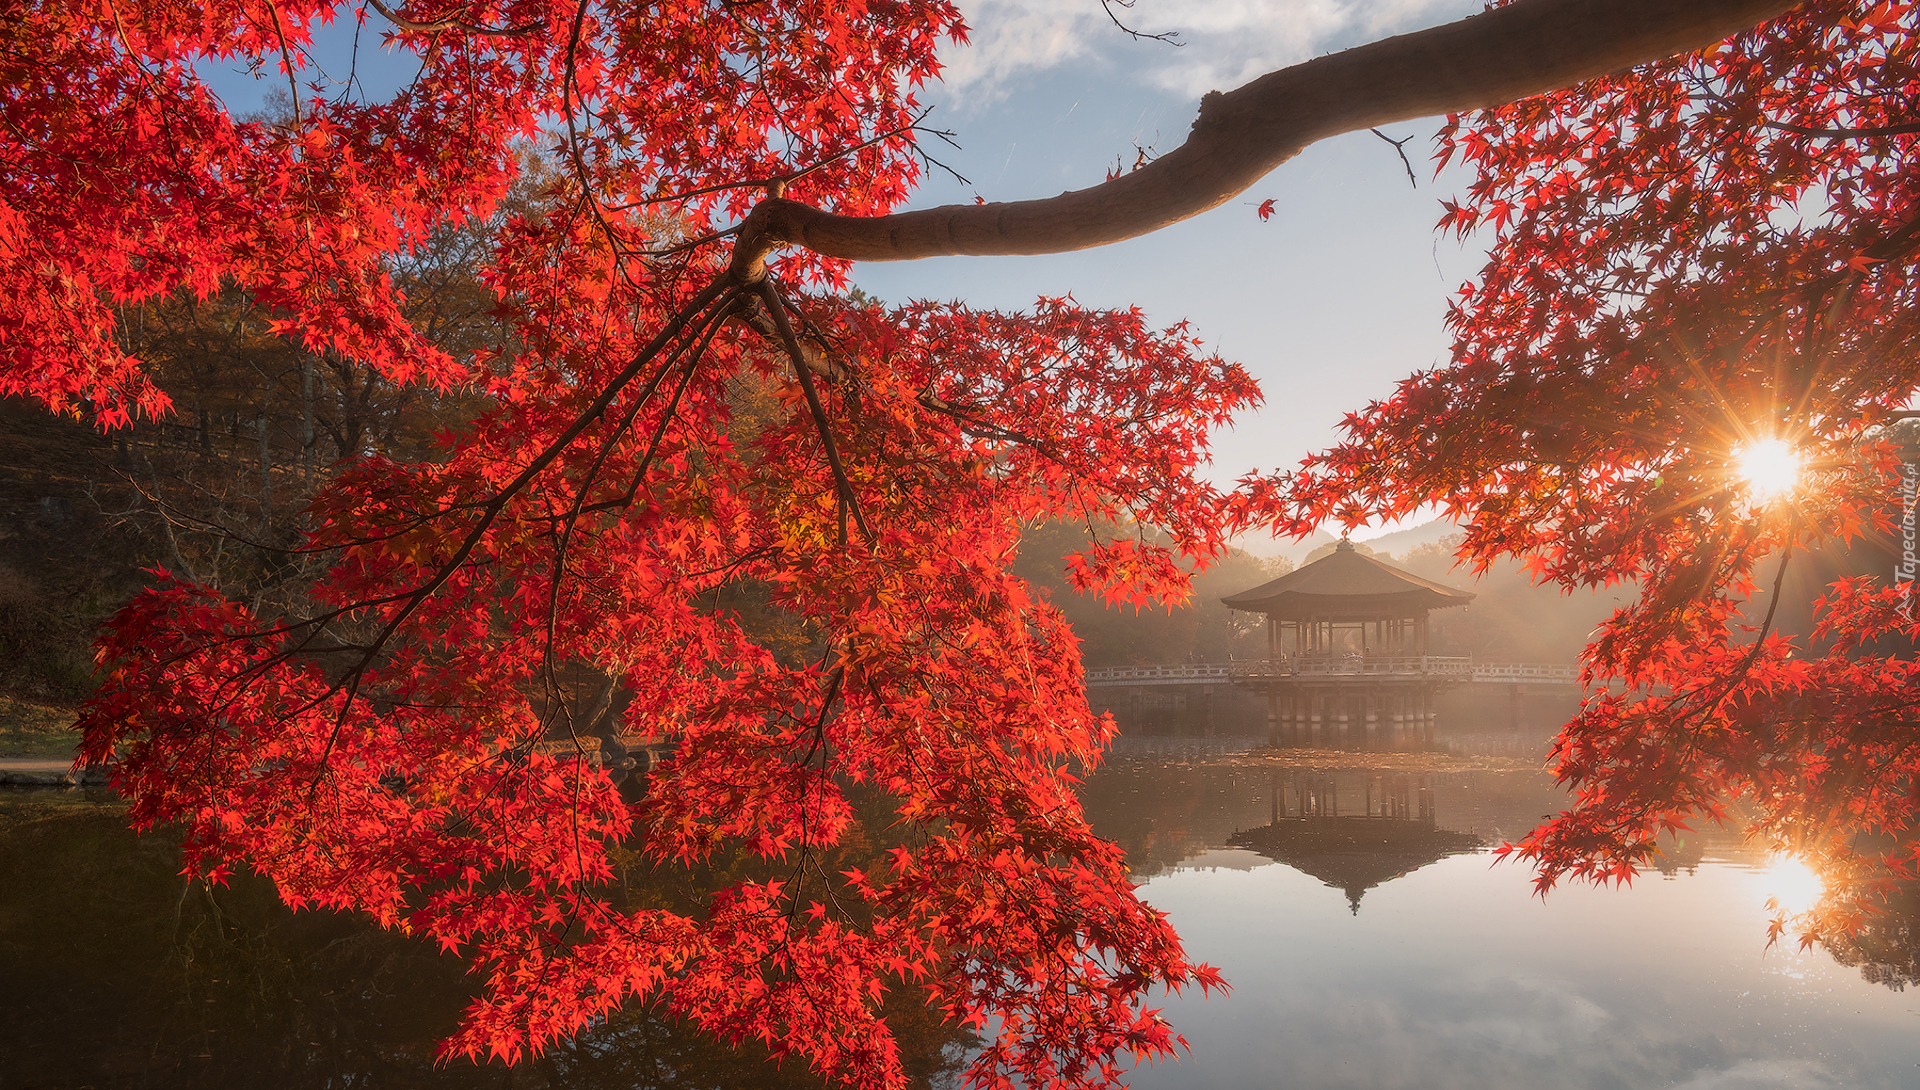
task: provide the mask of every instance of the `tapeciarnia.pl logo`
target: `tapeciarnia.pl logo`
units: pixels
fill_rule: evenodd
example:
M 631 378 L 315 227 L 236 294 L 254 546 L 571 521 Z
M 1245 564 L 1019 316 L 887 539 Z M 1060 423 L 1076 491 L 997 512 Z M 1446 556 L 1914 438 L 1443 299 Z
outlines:
M 1914 620 L 1914 600 L 1913 586 L 1920 561 L 1916 556 L 1916 541 L 1920 536 L 1916 523 L 1916 499 L 1920 497 L 1920 465 L 1903 460 L 1901 489 L 1902 503 L 1901 534 L 1902 542 L 1901 558 L 1895 573 L 1895 582 L 1901 589 L 1899 610 L 1902 618 L 1910 623 Z

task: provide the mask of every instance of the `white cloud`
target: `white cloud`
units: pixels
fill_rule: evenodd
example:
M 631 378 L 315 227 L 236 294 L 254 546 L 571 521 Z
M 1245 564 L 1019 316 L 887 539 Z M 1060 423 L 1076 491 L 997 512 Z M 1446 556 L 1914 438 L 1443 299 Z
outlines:
M 966 46 L 949 44 L 942 49 L 943 81 L 951 94 L 964 95 L 971 101 L 990 101 L 1004 95 L 1011 78 L 1031 72 L 1040 72 L 1088 55 L 1092 47 L 1091 17 L 1100 15 L 1096 0 L 1090 13 L 1086 4 L 1062 4 L 1045 0 L 975 0 L 960 4 L 972 33 Z
M 1006 96 L 1014 79 L 1086 59 L 1119 69 L 1133 69 L 1147 82 L 1191 99 L 1209 90 L 1233 88 L 1258 75 L 1326 52 L 1464 16 L 1481 8 L 1480 0 L 1140 0 L 1133 9 L 1115 9 L 1132 28 L 1147 33 L 1177 31 L 1184 46 L 1178 49 L 1154 43 L 1135 43 L 1114 26 L 1096 0 L 961 0 L 972 33 L 971 44 L 943 49 L 947 90 L 954 99 L 975 107 Z

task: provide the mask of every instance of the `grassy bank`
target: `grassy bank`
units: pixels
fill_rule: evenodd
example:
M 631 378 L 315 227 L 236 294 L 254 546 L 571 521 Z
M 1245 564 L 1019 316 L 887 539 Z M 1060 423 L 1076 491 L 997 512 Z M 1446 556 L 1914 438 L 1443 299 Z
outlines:
M 18 701 L 0 696 L 0 759 L 71 759 L 75 754 L 80 736 L 72 729 L 75 718 L 73 710 Z

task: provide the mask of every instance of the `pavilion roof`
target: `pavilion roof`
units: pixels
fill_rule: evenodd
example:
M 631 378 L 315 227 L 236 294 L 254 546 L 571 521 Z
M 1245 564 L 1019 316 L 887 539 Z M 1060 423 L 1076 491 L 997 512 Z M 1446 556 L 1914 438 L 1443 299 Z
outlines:
M 1273 614 L 1290 619 L 1395 616 L 1413 616 L 1432 609 L 1465 605 L 1475 594 L 1416 576 L 1378 558 L 1361 554 L 1343 538 L 1333 553 L 1263 585 L 1220 599 L 1233 609 Z

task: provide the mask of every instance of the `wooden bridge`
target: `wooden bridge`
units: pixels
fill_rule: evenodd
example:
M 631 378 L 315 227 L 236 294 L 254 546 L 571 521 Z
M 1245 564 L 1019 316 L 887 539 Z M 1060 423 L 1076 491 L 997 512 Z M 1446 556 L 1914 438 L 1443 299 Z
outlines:
M 1086 687 L 1197 686 L 1235 684 L 1258 686 L 1263 682 L 1287 679 L 1340 681 L 1429 679 L 1456 683 L 1515 684 L 1569 686 L 1579 685 L 1579 667 L 1572 665 L 1524 663 L 1476 663 L 1465 657 L 1439 656 L 1367 657 L 1358 655 L 1207 663 L 1151 665 L 1100 668 L 1086 671 Z

